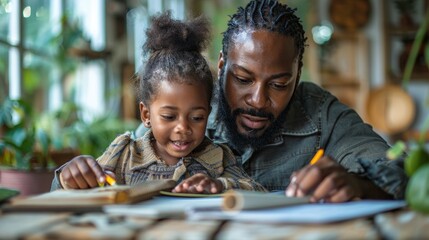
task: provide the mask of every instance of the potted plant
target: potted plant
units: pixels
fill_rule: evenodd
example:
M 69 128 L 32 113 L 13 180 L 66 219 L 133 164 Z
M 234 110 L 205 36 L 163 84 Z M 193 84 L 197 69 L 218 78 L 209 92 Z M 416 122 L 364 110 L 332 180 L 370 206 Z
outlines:
M 130 131 L 136 129 L 139 124 L 137 121 L 124 121 L 114 116 L 104 115 L 96 118 L 90 121 L 86 121 L 82 119 L 79 119 L 63 130 L 63 142 L 78 149 L 81 154 L 90 155 L 96 157 L 100 156 L 114 139 L 120 134 L 124 133 L 126 131 Z
M 22 195 L 31 195 L 49 191 L 51 182 L 53 178 L 53 170 L 79 154 L 91 155 L 95 157 L 100 156 L 117 135 L 137 128 L 138 121 L 124 121 L 114 116 L 106 115 L 98 117 L 93 120 L 86 121 L 81 118 L 80 108 L 75 103 L 65 103 L 59 110 L 38 115 L 34 114 L 29 104 L 22 100 L 6 99 L 0 107 L 0 185 L 20 190 Z
M 410 179 L 407 185 L 406 194 L 406 200 L 412 210 L 424 213 L 429 214 L 429 152 L 426 148 L 425 144 L 427 132 L 429 128 L 429 116 L 427 116 L 420 132 L 420 137 L 413 146 L 409 147 L 409 154 L 405 160 L 405 170 Z M 420 50 L 423 46 L 425 54 L 424 58 L 427 66 L 429 69 L 429 42 L 424 42 L 429 26 L 429 8 L 426 13 L 423 21 L 419 27 L 412 45 L 405 67 L 403 74 L 402 83 L 404 88 L 407 88 L 410 79 Z M 388 155 L 389 158 L 394 159 L 403 153 L 407 147 L 404 142 L 399 141 L 389 150 Z
M 23 195 L 30 195 L 49 190 L 49 181 L 52 181 L 52 171 L 48 168 L 52 165 L 48 155 L 50 140 L 46 132 L 36 127 L 34 119 L 34 114 L 29 104 L 20 99 L 16 100 L 6 98 L 0 107 L 0 167 L 0 184 L 4 186 L 19 189 Z

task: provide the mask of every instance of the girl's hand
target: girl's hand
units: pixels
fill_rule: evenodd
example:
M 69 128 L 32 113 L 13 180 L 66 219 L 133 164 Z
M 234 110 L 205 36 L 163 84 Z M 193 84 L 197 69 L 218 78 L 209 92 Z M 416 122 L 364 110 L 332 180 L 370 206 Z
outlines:
M 82 189 L 98 187 L 100 182 L 102 184 L 106 182 L 105 173 L 99 164 L 95 160 L 93 157 L 86 155 L 82 155 L 76 157 L 69 161 L 67 165 L 61 170 L 60 177 L 60 181 L 63 188 L 68 189 Z M 114 177 L 113 172 L 108 174 Z
M 204 174 L 200 173 L 198 173 L 188 178 L 183 181 L 172 190 L 172 192 L 193 193 L 213 193 L 211 194 L 223 192 L 224 188 L 222 183 L 218 180 L 217 179 L 213 179 Z

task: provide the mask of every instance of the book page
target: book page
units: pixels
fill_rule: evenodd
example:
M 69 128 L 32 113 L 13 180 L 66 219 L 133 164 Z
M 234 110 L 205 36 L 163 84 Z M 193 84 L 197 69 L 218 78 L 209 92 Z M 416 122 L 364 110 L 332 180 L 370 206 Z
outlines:
M 108 187 L 98 188 L 83 190 L 64 190 L 62 189 L 51 192 L 46 193 L 39 195 L 33 196 L 23 199 L 17 199 L 16 201 L 12 201 L 12 205 L 52 205 L 91 205 L 98 204 L 102 203 L 107 204 L 116 202 L 117 192 L 126 191 L 131 187 L 127 186 L 110 186 Z
M 200 198 L 209 197 L 207 198 L 216 197 L 221 197 L 225 194 L 221 193 L 217 194 L 199 193 L 179 193 L 168 191 L 160 191 L 161 196 L 162 195 L 174 197 L 192 198 Z
M 62 189 L 22 199 L 17 199 L 1 209 L 9 211 L 18 210 L 43 210 L 45 211 L 52 210 L 83 211 L 86 206 L 88 211 L 101 211 L 101 207 L 108 204 L 133 203 L 143 201 L 151 198 L 156 195 L 158 195 L 161 190 L 169 190 L 175 186 L 176 182 L 173 180 L 150 180 L 133 186 L 125 185 L 119 185 L 102 187 L 90 189 L 79 189 L 66 190 Z

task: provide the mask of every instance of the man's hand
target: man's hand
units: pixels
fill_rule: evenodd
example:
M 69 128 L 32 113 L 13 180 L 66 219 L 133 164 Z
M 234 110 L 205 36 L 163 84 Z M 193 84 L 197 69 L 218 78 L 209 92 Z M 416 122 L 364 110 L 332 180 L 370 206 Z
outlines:
M 61 170 L 60 177 L 60 181 L 62 186 L 66 189 L 82 189 L 98 187 L 100 182 L 102 184 L 106 182 L 105 173 L 99 164 L 95 160 L 92 156 L 82 155 L 74 158 Z M 110 173 L 111 176 L 114 177 L 113 173 Z
M 217 179 L 213 179 L 204 174 L 200 173 L 198 173 L 186 179 L 178 185 L 172 190 L 173 192 L 192 193 L 213 193 L 211 194 L 223 192 L 224 188 L 222 183 L 218 180 Z
M 328 156 L 324 156 L 313 165 L 309 165 L 300 170 L 295 172 L 292 174 L 290 183 L 285 192 L 286 196 L 296 197 L 305 196 L 311 196 L 311 201 L 314 202 L 324 201 L 329 202 L 343 202 L 358 198 L 362 198 L 363 190 L 359 183 L 361 182 L 358 176 L 349 173 L 339 164 Z

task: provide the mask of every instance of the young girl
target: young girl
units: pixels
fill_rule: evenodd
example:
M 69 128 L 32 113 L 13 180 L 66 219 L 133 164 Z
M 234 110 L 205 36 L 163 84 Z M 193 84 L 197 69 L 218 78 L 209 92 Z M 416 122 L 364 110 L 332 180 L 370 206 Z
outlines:
M 103 155 L 99 157 L 96 162 L 91 156 L 80 156 L 73 159 L 58 170 L 53 182 L 51 190 L 59 188 L 91 188 L 105 182 L 105 171 L 113 172 L 118 184 L 125 184 L 134 185 L 148 180 L 159 179 L 173 179 L 179 183 L 172 192 L 207 193 L 219 193 L 229 189 L 241 189 L 265 191 L 263 187 L 251 179 L 237 163 L 231 151 L 223 145 L 214 145 L 205 135 L 206 125 L 211 108 L 210 104 L 213 88 L 213 77 L 206 61 L 200 52 L 207 46 L 209 35 L 209 24 L 205 19 L 201 18 L 186 22 L 171 19 L 170 13 L 167 12 L 152 19 L 152 27 L 146 31 L 147 39 L 144 48 L 144 54 L 149 54 L 148 59 L 139 75 L 140 110 L 142 123 L 149 129 L 143 137 L 134 140 L 128 132 L 116 138 Z

